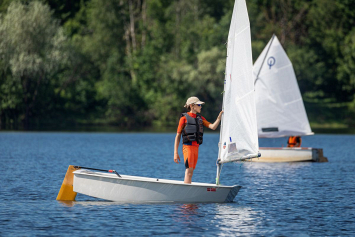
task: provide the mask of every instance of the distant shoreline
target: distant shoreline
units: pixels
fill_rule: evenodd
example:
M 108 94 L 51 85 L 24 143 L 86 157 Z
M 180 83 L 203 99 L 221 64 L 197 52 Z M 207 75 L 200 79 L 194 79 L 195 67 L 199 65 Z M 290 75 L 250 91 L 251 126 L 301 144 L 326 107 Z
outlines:
M 40 128 L 34 128 L 27 130 L 21 128 L 17 129 L 0 129 L 0 133 L 3 132 L 92 132 L 115 133 L 176 133 L 176 127 L 143 127 L 132 129 L 124 128 L 117 126 L 102 125 L 100 126 L 96 125 L 92 126 L 85 125 L 85 126 L 76 125 L 78 126 L 57 127 L 51 126 L 44 126 Z M 345 126 L 323 126 L 311 124 L 312 131 L 316 134 L 355 134 L 355 128 L 349 128 Z M 206 133 L 214 134 L 219 132 L 218 128 L 216 131 L 212 131 L 206 130 Z

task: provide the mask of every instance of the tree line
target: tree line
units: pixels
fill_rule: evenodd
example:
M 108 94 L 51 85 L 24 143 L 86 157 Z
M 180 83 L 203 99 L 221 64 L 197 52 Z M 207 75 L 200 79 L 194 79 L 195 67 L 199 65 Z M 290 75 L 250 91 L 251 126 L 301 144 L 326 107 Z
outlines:
M 100 125 L 113 125 L 126 128 L 153 127 L 172 127 L 176 125 L 186 99 L 194 95 L 206 102 L 202 113 L 208 120 L 214 121 L 221 107 L 226 53 L 225 43 L 228 35 L 234 0 L 86 0 L 66 1 L 54 0 L 32 1 L 2 0 L 0 7 L 0 128 L 5 129 L 34 129 L 47 126 Z M 253 56 L 254 62 L 273 34 L 277 35 L 293 64 L 310 122 L 321 124 L 337 123 L 355 127 L 355 0 L 247 0 L 247 4 L 251 26 Z

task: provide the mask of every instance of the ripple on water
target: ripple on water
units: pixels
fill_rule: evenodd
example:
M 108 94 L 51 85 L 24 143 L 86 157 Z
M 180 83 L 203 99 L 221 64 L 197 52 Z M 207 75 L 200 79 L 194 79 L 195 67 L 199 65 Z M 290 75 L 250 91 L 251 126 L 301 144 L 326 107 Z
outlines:
M 53 236 L 142 235 L 164 235 L 193 236 L 218 235 L 227 236 L 235 235 L 248 236 L 314 236 L 355 235 L 355 171 L 354 147 L 355 135 L 316 135 L 303 138 L 303 145 L 323 148 L 325 156 L 329 158 L 329 163 L 288 163 L 268 164 L 248 162 L 240 164 L 229 164 L 224 166 L 221 178 L 223 184 L 229 185 L 238 184 L 243 186 L 233 203 L 219 204 L 126 204 L 102 201 L 79 194 L 76 202 L 57 202 L 55 199 L 69 164 L 116 170 L 123 174 L 183 180 L 184 170 L 183 164 L 177 165 L 173 163 L 172 150 L 175 134 L 161 134 L 137 133 L 133 134 L 77 133 L 0 133 L 0 157 L 2 164 L 0 168 L 0 236 Z M 199 160 L 193 179 L 200 182 L 214 182 L 218 134 L 206 134 L 205 142 L 200 149 Z M 261 146 L 279 146 L 284 143 L 283 139 L 260 139 Z

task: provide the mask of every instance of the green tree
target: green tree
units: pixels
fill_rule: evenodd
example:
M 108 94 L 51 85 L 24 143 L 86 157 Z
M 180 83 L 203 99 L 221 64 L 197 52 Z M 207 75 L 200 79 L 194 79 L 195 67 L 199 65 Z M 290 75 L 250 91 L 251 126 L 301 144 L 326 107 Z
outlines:
M 71 123 L 107 123 L 123 126 L 168 126 L 176 124 L 187 97 L 194 95 L 207 102 L 203 114 L 212 121 L 221 106 L 226 50 L 225 46 L 235 0 L 78 0 L 72 1 L 42 0 L 52 8 L 35 1 L 26 1 L 22 4 L 15 0 L 0 1 L 0 70 L 0 122 L 15 125 L 21 120 L 28 127 L 29 121 L 43 124 L 43 119 L 53 123 L 64 121 Z M 346 119 L 337 115 L 355 112 L 354 46 L 355 5 L 353 0 L 247 0 L 251 27 L 253 57 L 255 61 L 274 32 L 278 36 L 293 64 L 304 100 L 312 121 L 342 121 L 353 125 L 352 119 Z
M 2 85 L 2 88 L 9 88 L 6 90 L 2 90 L 2 97 L 1 106 L 2 110 L 15 108 L 21 108 L 24 115 L 23 120 L 25 129 L 29 128 L 29 120 L 37 100 L 41 85 L 46 82 L 53 73 L 57 71 L 61 64 L 65 63 L 67 56 L 64 49 L 66 40 L 57 20 L 53 19 L 51 10 L 40 2 L 34 1 L 26 5 L 16 2 L 12 2 L 8 8 L 6 13 L 0 21 L 0 50 L 1 64 L 7 76 Z M 14 96 L 21 94 L 21 105 L 19 98 Z

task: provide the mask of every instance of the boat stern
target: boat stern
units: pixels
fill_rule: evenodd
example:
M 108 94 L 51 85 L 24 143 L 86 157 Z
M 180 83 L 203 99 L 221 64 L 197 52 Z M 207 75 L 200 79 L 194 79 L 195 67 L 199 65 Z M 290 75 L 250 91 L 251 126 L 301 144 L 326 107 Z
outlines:
M 328 162 L 328 161 L 327 157 L 324 157 L 323 154 L 323 149 L 319 148 L 312 148 L 312 160 L 316 162 Z

